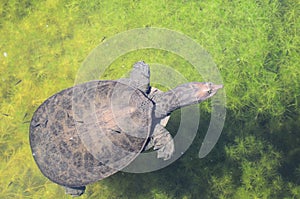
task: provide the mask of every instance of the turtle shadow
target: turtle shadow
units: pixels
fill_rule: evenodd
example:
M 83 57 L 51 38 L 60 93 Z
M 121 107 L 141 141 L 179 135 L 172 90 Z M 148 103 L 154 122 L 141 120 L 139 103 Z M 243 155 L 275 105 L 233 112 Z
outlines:
M 261 124 L 261 128 L 266 132 L 263 134 L 263 138 L 269 141 L 281 154 L 281 162 L 280 166 L 278 170 L 283 179 L 287 182 L 292 182 L 300 186 L 300 149 L 299 145 L 300 141 L 300 118 L 297 114 L 293 114 L 288 117 L 282 122 L 271 123 L 263 122 Z
M 113 195 L 107 198 L 185 198 L 197 198 L 196 195 L 199 191 L 203 194 L 203 198 L 208 195 L 209 185 L 207 179 L 202 177 L 206 175 L 201 172 L 198 172 L 196 168 L 195 169 L 188 167 L 187 169 L 187 164 L 192 164 L 192 162 L 189 163 L 185 160 L 174 163 L 171 165 L 158 171 L 155 171 L 150 173 L 136 174 L 120 172 L 102 181 L 102 185 L 107 187 Z
M 236 117 L 233 112 L 227 111 L 225 126 L 216 146 L 205 158 L 200 159 L 198 156 L 199 150 L 209 124 L 210 114 L 206 113 L 201 113 L 201 119 L 197 134 L 192 144 L 185 154 L 170 165 L 160 170 L 148 173 L 135 174 L 131 173 L 119 172 L 108 178 L 96 183 L 106 187 L 113 196 L 107 196 L 107 198 L 200 198 L 214 198 L 212 181 L 212 176 L 225 176 L 230 170 L 232 173 L 232 182 L 234 186 L 240 186 L 240 177 L 243 171 L 239 168 L 240 162 L 228 159 L 224 148 L 235 145 L 234 139 L 238 137 L 242 138 L 251 135 L 263 140 L 268 144 L 272 145 L 276 150 L 282 153 L 281 164 L 278 169 L 278 174 L 282 176 L 284 182 L 292 182 L 299 185 L 299 174 L 296 176 L 300 163 L 299 153 L 300 123 L 296 116 L 284 121 L 283 123 L 272 123 L 270 119 L 255 121 L 248 125 L 249 121 L 247 122 L 240 121 L 241 125 L 237 125 Z M 177 132 L 180 121 L 179 117 L 180 113 L 175 112 L 172 116 L 168 124 L 167 129 L 171 132 Z M 98 196 L 102 193 L 93 193 Z M 247 128 L 241 128 L 247 125 Z

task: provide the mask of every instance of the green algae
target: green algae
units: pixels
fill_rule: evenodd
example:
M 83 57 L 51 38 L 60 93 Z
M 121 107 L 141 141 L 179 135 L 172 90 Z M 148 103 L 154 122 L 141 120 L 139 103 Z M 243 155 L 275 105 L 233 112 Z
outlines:
M 0 198 L 71 198 L 63 194 L 64 190 L 44 177 L 37 168 L 31 155 L 28 139 L 29 122 L 35 109 L 48 97 L 61 90 L 74 84 L 76 72 L 89 52 L 100 43 L 120 32 L 140 27 L 157 27 L 171 29 L 182 33 L 192 38 L 210 52 L 221 73 L 225 86 L 227 98 L 227 116 L 223 133 L 215 149 L 205 159 L 198 159 L 197 153 L 209 121 L 209 103 L 200 106 L 202 117 L 198 134 L 189 150 L 178 160 L 168 167 L 156 172 L 141 174 L 119 173 L 107 179 L 88 186 L 86 193 L 82 198 L 300 198 L 299 170 L 300 166 L 299 153 L 300 134 L 299 129 L 300 64 L 299 48 L 300 4 L 294 0 L 270 1 L 149 1 L 64 1 L 31 1 L 3 0 L 0 4 L 0 177 Z M 129 53 L 120 57 L 113 63 L 101 78 L 106 79 L 119 78 L 124 72 L 129 71 L 134 62 L 141 59 L 151 63 L 161 63 L 174 67 L 190 81 L 195 81 L 201 78 L 191 65 L 180 57 L 171 53 L 153 49 L 149 49 Z M 178 111 L 172 117 L 168 129 L 174 133 L 180 120 Z

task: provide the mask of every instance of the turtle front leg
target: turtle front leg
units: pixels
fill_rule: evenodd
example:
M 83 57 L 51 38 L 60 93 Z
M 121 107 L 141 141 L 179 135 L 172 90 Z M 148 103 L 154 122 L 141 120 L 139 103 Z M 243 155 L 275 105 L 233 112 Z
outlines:
M 174 143 L 173 139 L 171 135 L 161 124 L 157 124 L 154 129 L 153 134 L 149 143 L 150 145 L 153 144 L 154 148 L 152 149 L 157 150 L 157 158 L 162 158 L 160 159 L 166 160 L 170 159 L 173 154 L 175 150 Z

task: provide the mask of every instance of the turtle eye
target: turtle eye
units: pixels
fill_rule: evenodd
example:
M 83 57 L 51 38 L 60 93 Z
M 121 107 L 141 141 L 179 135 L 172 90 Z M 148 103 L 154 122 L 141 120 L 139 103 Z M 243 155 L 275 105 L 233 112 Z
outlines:
M 210 82 L 209 81 L 208 86 L 209 90 L 206 92 L 210 95 L 212 92 L 212 83 Z

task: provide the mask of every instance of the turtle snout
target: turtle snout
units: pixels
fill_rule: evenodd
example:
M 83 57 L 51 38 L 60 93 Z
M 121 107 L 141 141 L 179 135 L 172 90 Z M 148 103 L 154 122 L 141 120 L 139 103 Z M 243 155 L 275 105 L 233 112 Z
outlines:
M 198 85 L 198 92 L 196 92 L 196 94 L 200 101 L 202 101 L 208 98 L 213 96 L 219 89 L 223 88 L 223 85 L 219 85 L 211 83 L 212 82 L 206 82 L 208 83 L 203 83 Z
M 213 85 L 211 86 L 212 90 L 218 91 L 216 90 L 218 90 L 224 87 L 222 86 L 224 85 Z

